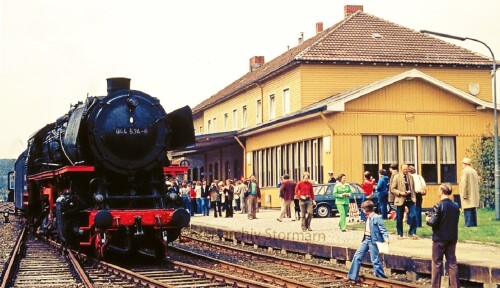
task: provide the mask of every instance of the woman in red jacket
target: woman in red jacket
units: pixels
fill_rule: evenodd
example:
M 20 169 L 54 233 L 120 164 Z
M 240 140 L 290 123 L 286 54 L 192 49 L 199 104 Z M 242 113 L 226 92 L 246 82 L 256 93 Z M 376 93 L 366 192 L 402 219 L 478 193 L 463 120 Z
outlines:
M 366 171 L 365 173 L 364 171 L 364 180 L 361 186 L 364 192 L 363 198 L 361 203 L 363 203 L 367 200 L 371 200 L 373 195 L 373 192 L 376 187 L 376 182 L 374 178 L 372 176 L 370 172 Z M 361 212 L 361 221 L 365 222 L 366 220 L 366 216 L 364 212 Z

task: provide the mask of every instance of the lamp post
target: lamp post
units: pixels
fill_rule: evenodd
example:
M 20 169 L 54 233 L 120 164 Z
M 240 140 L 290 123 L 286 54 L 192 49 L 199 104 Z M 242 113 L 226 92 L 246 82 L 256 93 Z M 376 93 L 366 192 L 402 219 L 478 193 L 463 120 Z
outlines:
M 493 90 L 494 112 L 494 143 L 495 149 L 494 162 L 494 175 L 495 197 L 495 214 L 496 220 L 500 220 L 500 180 L 499 159 L 498 126 L 497 109 L 496 86 L 496 62 L 494 54 L 490 47 L 485 43 L 479 40 L 472 38 L 455 36 L 443 33 L 436 32 L 425 30 L 420 30 L 421 33 L 430 34 L 435 35 L 441 37 L 449 38 L 462 41 L 469 40 L 481 43 L 490 51 L 492 57 L 493 63 Z

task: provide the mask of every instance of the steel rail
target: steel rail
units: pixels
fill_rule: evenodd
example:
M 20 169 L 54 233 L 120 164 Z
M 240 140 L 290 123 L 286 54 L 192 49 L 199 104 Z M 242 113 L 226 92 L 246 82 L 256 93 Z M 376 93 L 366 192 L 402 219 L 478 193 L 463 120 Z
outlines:
M 215 246 L 221 249 L 229 251 L 237 251 L 237 252 L 258 257 L 262 257 L 269 260 L 282 265 L 305 271 L 313 272 L 328 275 L 339 278 L 345 278 L 347 275 L 347 271 L 335 268 L 315 265 L 288 259 L 281 258 L 269 255 L 247 250 L 211 242 L 186 236 L 183 236 L 184 239 L 187 239 L 211 246 Z M 413 288 L 422 287 L 419 285 L 398 281 L 386 278 L 380 278 L 370 275 L 362 275 L 360 278 L 362 284 L 380 287 L 403 288 Z
M 12 252 L 9 263 L 5 272 L 3 276 L 3 279 L 1 284 L 0 287 L 3 288 L 7 287 L 8 281 L 11 280 L 11 279 L 13 275 L 11 275 L 13 266 L 18 260 L 20 256 L 20 249 L 25 238 L 27 228 L 24 226 L 20 234 L 12 251 Z

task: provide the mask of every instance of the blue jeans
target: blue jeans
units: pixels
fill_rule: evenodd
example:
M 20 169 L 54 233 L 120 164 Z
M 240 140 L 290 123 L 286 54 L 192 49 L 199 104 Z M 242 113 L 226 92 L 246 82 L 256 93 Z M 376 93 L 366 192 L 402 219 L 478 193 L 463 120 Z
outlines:
M 183 204 L 183 208 L 188 209 L 189 209 L 190 204 L 190 200 L 188 196 L 186 196 L 184 197 L 183 195 L 182 200 Z
M 241 199 L 239 198 L 237 199 L 235 199 L 236 205 L 235 209 L 236 211 L 240 211 L 241 209 Z
M 204 215 L 208 216 L 209 214 L 209 207 L 210 209 L 209 205 L 210 201 L 206 198 L 201 198 L 202 211 L 203 215 Z
M 466 208 L 465 210 L 464 208 L 464 213 L 465 227 L 476 227 L 477 225 L 477 219 L 476 208 Z
M 388 203 L 387 198 L 383 200 L 379 199 L 379 211 L 382 218 L 383 219 L 388 219 L 388 211 L 387 207 Z
M 423 199 L 421 195 L 419 194 L 417 194 L 416 203 L 416 223 L 417 227 L 422 227 L 422 205 Z
M 407 214 L 408 219 L 408 223 L 410 227 L 408 234 L 411 235 L 415 235 L 416 233 L 417 228 L 416 221 L 416 208 L 415 204 L 411 201 L 405 201 L 403 205 L 399 206 L 397 206 L 396 217 L 396 223 L 397 233 L 399 236 L 403 236 L 403 219 L 404 215 L 405 207 L 408 207 L 409 211 L 408 216 Z
M 196 213 L 199 214 L 203 212 L 201 212 L 202 208 L 202 199 L 200 198 L 196 198 L 196 211 L 197 209 Z
M 370 236 L 365 236 L 362 241 L 361 245 L 355 253 L 352 260 L 352 264 L 348 274 L 348 278 L 354 280 L 358 280 L 359 273 L 362 261 L 369 249 L 370 255 L 370 259 L 372 263 L 375 276 L 381 278 L 387 278 L 384 272 L 382 264 L 379 258 L 379 252 L 378 247 L 376 243 L 372 242 Z

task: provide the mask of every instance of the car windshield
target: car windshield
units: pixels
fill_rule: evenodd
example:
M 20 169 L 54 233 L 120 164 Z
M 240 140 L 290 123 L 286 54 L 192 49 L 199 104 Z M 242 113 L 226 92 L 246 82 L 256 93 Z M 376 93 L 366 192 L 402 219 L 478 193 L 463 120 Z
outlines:
M 313 187 L 314 191 L 314 194 L 317 195 L 324 195 L 326 191 L 325 186 L 315 186 Z

